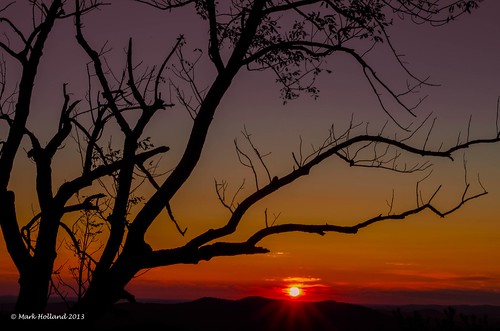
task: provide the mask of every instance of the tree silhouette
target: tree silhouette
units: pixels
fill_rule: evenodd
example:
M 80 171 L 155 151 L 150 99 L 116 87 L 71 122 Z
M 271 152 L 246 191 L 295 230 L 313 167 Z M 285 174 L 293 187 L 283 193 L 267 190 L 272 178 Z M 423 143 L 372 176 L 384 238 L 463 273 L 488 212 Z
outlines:
M 20 290 L 16 306 L 17 312 L 43 312 L 53 284 L 59 236 L 66 236 L 79 265 L 71 269 L 78 285 L 75 290 L 79 301 L 70 309 L 96 317 L 121 298 L 134 298 L 123 289 L 137 274 L 146 269 L 183 263 L 193 264 L 216 257 L 266 253 L 270 250 L 258 245 L 265 237 L 286 232 L 303 232 L 323 235 L 328 232 L 352 234 L 377 222 L 401 219 L 428 210 L 443 218 L 469 201 L 487 193 L 485 189 L 471 194 L 467 177 L 463 194 L 451 209 L 442 210 L 433 203 L 440 187 L 428 198 L 423 197 L 416 182 L 416 207 L 399 212 L 390 211 L 349 226 L 326 224 L 279 224 L 265 215 L 265 226 L 257 229 L 245 241 L 233 242 L 223 239 L 237 231 L 243 217 L 255 204 L 310 173 L 312 169 L 328 159 L 337 158 L 352 166 L 383 168 L 403 173 L 424 172 L 430 169 L 429 157 L 453 159 L 456 152 L 480 144 L 499 142 L 499 130 L 494 137 L 461 140 L 452 146 L 435 150 L 426 147 L 430 132 L 424 136 L 424 144 L 412 144 L 411 139 L 429 122 L 429 117 L 421 118 L 414 112 L 422 100 L 409 104 L 407 97 L 431 82 L 413 74 L 399 56 L 386 30 L 398 17 L 432 25 L 448 24 L 458 17 L 477 8 L 479 1 L 374 0 L 370 1 L 326 0 L 267 0 L 218 2 L 209 0 L 136 0 L 143 5 L 164 11 L 167 16 L 182 7 L 191 8 L 207 28 L 206 54 L 200 49 L 198 58 L 190 60 L 182 53 L 187 43 L 182 35 L 173 41 L 171 50 L 157 66 L 143 70 L 134 57 L 134 42 L 129 40 L 122 72 L 114 73 L 106 59 L 106 47 L 93 44 L 86 34 L 85 19 L 96 9 L 108 10 L 101 0 L 52 1 L 32 0 L 32 29 L 27 33 L 9 18 L 9 11 L 16 3 L 9 3 L 0 8 L 0 23 L 5 32 L 0 47 L 2 53 L 0 91 L 2 129 L 0 159 L 0 222 L 7 249 L 19 273 Z M 352 120 L 343 131 L 332 126 L 323 143 L 307 153 L 301 148 L 292 154 L 293 168 L 288 172 L 274 175 L 267 164 L 266 155 L 259 150 L 248 131 L 243 131 L 245 146 L 235 140 L 235 150 L 242 165 L 252 171 L 255 190 L 242 198 L 242 187 L 230 197 L 225 181 L 215 181 L 216 194 L 230 216 L 217 228 L 210 229 L 187 240 L 183 246 L 155 250 L 146 242 L 145 233 L 165 210 L 181 236 L 187 231 L 175 218 L 170 202 L 191 176 L 200 159 L 214 114 L 240 71 L 268 71 L 274 73 L 284 104 L 304 94 L 319 95 L 316 79 L 328 70 L 324 65 L 327 58 L 339 53 L 351 57 L 359 66 L 390 123 L 395 125 L 398 134 L 385 132 L 383 127 L 373 134 L 366 124 Z M 76 43 L 87 57 L 87 79 L 89 88 L 84 100 L 74 100 L 66 84 L 62 86 L 62 103 L 57 129 L 44 146 L 27 122 L 35 107 L 32 96 L 45 45 L 58 23 L 73 22 Z M 160 168 L 158 157 L 170 150 L 165 146 L 156 147 L 146 133 L 157 112 L 183 106 L 192 118 L 192 127 L 182 156 L 171 172 Z M 21 145 L 25 138 L 31 146 L 25 157 L 34 163 L 36 171 L 35 192 L 39 211 L 29 220 L 19 219 L 16 212 L 15 193 L 9 185 L 16 158 L 22 160 Z M 377 47 L 385 47 L 393 53 L 395 65 L 405 70 L 409 83 L 399 91 L 382 79 L 364 55 Z M 77 145 L 81 163 L 81 174 L 57 186 L 53 175 L 54 157 L 72 143 Z M 194 73 L 196 66 L 207 55 L 215 73 L 205 88 L 201 86 Z M 7 76 L 7 66 L 17 62 L 21 69 L 18 78 Z M 136 194 L 138 186 L 150 185 L 155 191 L 147 197 Z M 109 143 L 108 128 L 114 125 L 120 129 L 113 136 L 122 146 Z M 407 155 L 422 159 L 412 164 L 400 161 Z M 401 112 L 415 119 L 415 124 L 397 118 Z M 70 227 L 66 216 L 81 213 Z M 102 248 L 96 238 L 103 238 Z

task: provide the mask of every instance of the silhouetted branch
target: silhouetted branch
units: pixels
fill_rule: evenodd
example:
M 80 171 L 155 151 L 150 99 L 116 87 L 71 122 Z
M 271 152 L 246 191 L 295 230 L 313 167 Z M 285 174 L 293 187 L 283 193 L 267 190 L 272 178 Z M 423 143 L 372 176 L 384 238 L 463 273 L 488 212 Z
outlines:
M 84 255 L 84 256 L 95 264 L 97 264 L 97 261 L 89 254 L 85 251 L 80 248 L 79 240 L 76 238 L 73 232 L 67 225 L 62 222 L 59 225 L 63 228 L 70 238 L 74 247 L 75 248 L 78 255 Z
M 196 64 L 199 62 L 202 57 L 203 53 L 200 48 L 194 50 L 198 55 L 195 59 L 189 61 L 185 58 L 181 48 L 184 43 L 180 43 L 176 50 L 176 54 L 178 58 L 179 67 L 173 65 L 171 70 L 174 75 L 186 84 L 191 91 L 193 95 L 188 97 L 180 86 L 174 82 L 172 78 L 169 81 L 177 96 L 177 98 L 185 108 L 192 119 L 194 120 L 204 99 L 205 90 L 199 88 L 196 82 L 195 73 Z
M 214 0 L 207 0 L 206 3 L 208 15 L 210 30 L 209 51 L 209 55 L 212 61 L 220 74 L 224 69 L 224 64 L 221 57 L 220 53 L 217 26 L 216 8 L 215 7 L 216 4 Z
M 184 36 L 180 35 L 177 39 L 176 43 L 169 54 L 168 55 L 164 60 L 159 69 L 156 77 L 155 86 L 154 90 L 155 90 L 154 94 L 155 100 L 161 99 L 161 95 L 158 90 L 159 90 L 160 81 L 161 81 L 163 73 L 167 64 L 184 41 Z
M 84 210 L 88 211 L 91 210 L 99 210 L 98 205 L 93 203 L 93 200 L 97 200 L 106 196 L 103 194 L 95 194 L 88 197 L 81 203 L 63 207 L 63 214 L 66 214 L 72 212 Z M 31 244 L 31 234 L 33 231 L 36 224 L 41 218 L 43 215 L 43 211 L 35 215 L 29 222 L 20 229 L 22 236 L 27 247 L 29 251 L 34 251 L 34 248 Z M 65 226 L 61 221 L 61 226 L 65 227 Z M 68 228 L 67 230 L 72 231 Z
M 500 138 L 482 139 L 470 141 L 453 147 L 443 151 L 424 150 L 410 146 L 399 141 L 380 136 L 366 135 L 360 135 L 338 143 L 313 157 L 311 160 L 280 178 L 276 177 L 268 184 L 260 188 L 243 200 L 233 212 L 227 223 L 222 227 L 216 229 L 212 229 L 192 239 L 185 247 L 199 247 L 213 240 L 232 234 L 237 228 L 241 219 L 248 209 L 256 203 L 281 188 L 290 184 L 299 178 L 308 175 L 312 168 L 333 155 L 338 155 L 339 151 L 356 144 L 365 142 L 380 143 L 386 144 L 416 155 L 448 158 L 453 161 L 452 155 L 455 151 L 464 149 L 476 144 L 492 143 L 499 142 Z M 425 209 L 430 209 L 441 216 L 445 216 L 455 210 L 444 213 L 439 213 L 431 204 L 426 204 L 402 216 L 405 217 Z M 392 215 L 389 217 L 397 217 L 397 215 Z M 456 207 L 457 210 L 463 203 Z
M 403 18 L 407 14 L 416 24 L 429 23 L 435 26 L 443 25 L 461 16 L 466 13 L 470 13 L 471 9 L 476 9 L 479 5 L 479 1 L 475 0 L 457 0 L 441 6 L 439 2 L 431 0 L 417 1 L 399 1 L 383 0 L 383 3 Z M 438 16 L 444 13 L 443 17 Z
M 235 138 L 234 143 L 237 154 L 237 156 L 241 164 L 251 169 L 252 171 L 256 187 L 256 189 L 259 189 L 259 182 L 257 173 L 252 161 L 252 159 L 245 153 L 241 150 L 237 143 L 237 141 Z
M 78 42 L 88 55 L 93 62 L 95 71 L 101 86 L 103 89 L 103 95 L 107 102 L 113 114 L 125 135 L 131 134 L 131 128 L 121 113 L 113 97 L 112 91 L 104 74 L 102 62 L 99 55 L 88 43 L 84 36 L 83 37 L 81 18 L 82 13 L 80 10 L 80 0 L 75 0 L 76 2 L 75 24 L 76 28 L 76 38 Z
M 191 244 L 180 248 L 154 251 L 145 259 L 143 267 L 151 268 L 157 266 L 174 264 L 179 263 L 188 263 L 195 264 L 203 260 L 209 260 L 215 257 L 239 255 L 244 254 L 261 254 L 270 252 L 266 248 L 255 246 L 264 239 L 272 235 L 295 232 L 299 232 L 317 234 L 322 236 L 329 232 L 348 234 L 356 234 L 361 230 L 370 226 L 376 223 L 392 220 L 402 220 L 427 210 L 442 218 L 443 218 L 459 209 L 468 202 L 487 194 L 486 191 L 473 195 L 469 197 L 465 197 L 466 188 L 460 202 L 448 210 L 442 211 L 435 207 L 431 202 L 441 188 L 439 186 L 434 192 L 430 199 L 424 204 L 400 213 L 382 215 L 378 215 L 367 220 L 351 226 L 342 226 L 326 224 L 291 224 L 271 225 L 259 230 L 251 236 L 244 242 L 233 243 L 225 242 L 218 242 L 204 245 L 198 248 Z M 210 230 L 206 233 L 214 233 L 215 230 Z
M 214 257 L 227 256 L 232 256 L 270 253 L 268 249 L 261 247 L 255 247 L 245 242 L 243 243 L 216 243 L 202 247 L 198 249 L 188 249 L 184 247 L 171 249 L 154 251 L 145 256 L 141 263 L 141 268 L 152 268 L 162 266 L 177 264 L 196 264 L 203 260 L 208 261 Z
M 268 218 L 267 207 L 264 211 L 265 220 L 265 224 L 266 228 L 270 226 L 273 226 L 281 214 L 282 213 L 274 214 L 273 215 L 273 222 L 272 220 L 271 225 L 269 225 Z
M 165 204 L 165 208 L 170 219 L 174 224 L 178 232 L 183 236 L 184 236 L 187 231 L 187 227 L 182 230 L 179 225 L 179 224 L 174 216 L 169 202 L 167 201 Z M 155 189 L 158 190 L 160 189 L 160 186 L 156 181 L 150 171 L 149 171 L 145 168 L 143 164 L 138 164 L 138 166 L 141 170 L 142 172 L 146 174 L 146 176 Z
M 269 153 L 265 154 L 261 154 L 252 141 L 251 136 L 252 135 L 247 132 L 246 127 L 245 127 L 243 132 L 242 132 L 249 145 L 250 145 L 260 164 L 261 164 L 265 171 L 269 182 L 271 181 L 271 175 L 267 166 L 263 159 L 265 157 L 271 154 Z
M 0 14 L 3 10 L 4 11 L 9 7 L 15 3 L 15 1 L 11 1 L 11 2 L 4 5 L 4 7 L 0 8 Z
M 68 182 L 62 184 L 56 196 L 60 196 L 61 199 L 67 199 L 79 190 L 92 184 L 92 182 L 102 177 L 110 175 L 122 166 L 123 160 L 119 160 L 109 164 L 99 166 L 85 174 Z M 136 155 L 133 161 L 135 164 L 139 164 L 156 155 L 167 152 L 169 148 L 165 146 L 162 146 Z
M 228 186 L 227 182 L 223 181 L 220 183 L 215 180 L 215 185 L 216 193 L 220 202 L 221 202 L 224 207 L 228 209 L 231 213 L 233 212 L 237 195 L 243 190 L 245 182 L 245 179 L 233 195 L 232 200 L 228 203 L 226 202 L 226 198 L 225 194 Z
M 103 2 L 99 0 L 83 0 L 80 4 L 79 8 L 72 12 L 61 12 L 60 14 L 60 18 L 64 18 L 73 17 L 77 15 L 82 15 L 90 12 L 97 9 L 102 6 L 107 6 L 111 5 L 111 3 Z
M 352 226 L 338 226 L 326 224 L 324 225 L 287 224 L 268 227 L 260 230 L 250 237 L 246 243 L 254 245 L 266 237 L 275 234 L 289 232 L 305 232 L 323 235 L 329 232 L 334 232 L 348 234 L 355 234 L 360 230 L 376 223 L 377 223 L 389 220 L 403 220 L 410 216 L 418 214 L 425 210 L 429 210 L 438 216 L 442 218 L 456 211 L 466 203 L 488 193 L 485 191 L 467 198 L 462 197 L 462 200 L 454 207 L 445 211 L 441 211 L 433 205 L 432 206 L 431 201 L 440 189 L 438 188 L 429 200 L 429 202 L 419 207 L 397 214 L 379 215 L 370 219 Z M 467 187 L 463 192 L 467 191 Z
M 137 2 L 145 4 L 161 10 L 173 10 L 171 9 L 182 7 L 188 4 L 197 2 L 195 1 L 197 0 L 134 0 Z

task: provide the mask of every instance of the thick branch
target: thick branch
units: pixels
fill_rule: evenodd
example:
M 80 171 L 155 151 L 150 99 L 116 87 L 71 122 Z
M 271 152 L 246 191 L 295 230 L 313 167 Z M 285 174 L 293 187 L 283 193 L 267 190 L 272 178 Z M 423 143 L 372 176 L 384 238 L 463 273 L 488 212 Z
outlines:
M 403 220 L 413 215 L 429 210 L 440 217 L 444 217 L 459 209 L 464 204 L 483 195 L 487 194 L 487 192 L 483 192 L 464 199 L 454 207 L 446 211 L 440 211 L 429 202 L 416 208 L 398 214 L 386 215 L 379 215 L 370 219 L 352 226 L 341 226 L 325 224 L 321 225 L 297 224 L 284 224 L 267 227 L 258 231 L 245 242 L 229 243 L 231 242 L 218 242 L 197 248 L 192 248 L 188 245 L 180 248 L 154 251 L 145 259 L 143 267 L 150 268 L 182 263 L 187 264 L 195 264 L 203 260 L 207 261 L 215 257 L 240 255 L 247 254 L 260 254 L 270 252 L 266 248 L 255 246 L 258 243 L 271 235 L 298 232 L 308 233 L 322 235 L 331 232 L 346 234 L 356 234 L 360 230 L 376 223 L 391 220 Z
M 48 157 L 51 158 L 54 156 L 57 150 L 68 136 L 71 132 L 72 127 L 69 115 L 75 108 L 79 104 L 80 100 L 75 101 L 70 104 L 70 98 L 66 91 L 66 84 L 64 84 L 63 89 L 64 98 L 64 102 L 63 106 L 61 110 L 60 118 L 59 127 L 57 132 L 47 145 L 45 149 Z
M 43 53 L 43 48 L 56 19 L 60 8 L 62 4 L 61 0 L 54 0 L 51 5 L 45 20 L 40 26 L 40 31 L 38 34 L 28 61 L 23 63 L 23 70 L 21 80 L 19 86 L 19 92 L 14 119 L 9 131 L 9 134 L 5 143 L 4 143 L 0 157 L 0 191 L 6 190 L 9 181 L 14 160 L 23 136 L 25 132 L 25 126 L 30 112 L 32 91 L 33 92 L 35 78 L 37 74 L 38 66 Z
M 267 227 L 258 231 L 245 242 L 250 245 L 254 245 L 270 235 L 293 232 L 303 232 L 324 235 L 328 232 L 332 232 L 348 234 L 356 234 L 360 230 L 374 224 L 390 220 L 402 220 L 422 212 L 425 210 L 429 210 L 438 216 L 443 218 L 459 209 L 466 203 L 471 200 L 475 199 L 488 193 L 485 191 L 475 195 L 461 200 L 457 205 L 450 209 L 445 211 L 441 211 L 430 203 L 430 202 L 399 214 L 383 215 L 379 215 L 370 219 L 352 226 L 339 226 L 326 224 L 322 225 L 290 224 L 285 224 Z
M 11 191 L 0 191 L 0 210 L 3 214 L 0 218 L 0 224 L 7 249 L 14 263 L 19 271 L 21 272 L 28 267 L 31 257 L 26 247 L 23 242 L 16 215 L 15 200 L 15 194 Z
M 281 188 L 293 182 L 299 178 L 309 174 L 311 169 L 333 155 L 337 155 L 339 151 L 355 144 L 365 142 L 375 142 L 384 143 L 406 151 L 412 154 L 424 156 L 443 157 L 453 160 L 452 153 L 458 150 L 464 149 L 476 144 L 491 143 L 500 142 L 499 136 L 491 139 L 487 139 L 475 140 L 461 144 L 444 151 L 432 151 L 420 149 L 410 146 L 399 141 L 379 136 L 361 135 L 337 144 L 321 153 L 319 153 L 309 161 L 281 178 L 276 177 L 267 185 L 259 189 L 242 201 L 234 211 L 226 225 L 217 229 L 211 229 L 195 238 L 193 238 L 186 246 L 193 247 L 199 247 L 211 241 L 228 235 L 235 232 L 243 216 L 249 208 L 259 201 Z
M 214 0 L 208 0 L 206 3 L 208 12 L 208 16 L 210 29 L 209 54 L 212 61 L 216 67 L 219 73 L 224 70 L 224 65 L 220 55 L 217 27 L 216 13 L 215 2 Z
M 55 197 L 66 201 L 74 194 L 80 190 L 92 184 L 92 182 L 100 178 L 110 175 L 121 167 L 123 160 L 120 160 L 109 164 L 100 166 L 71 181 L 63 183 Z M 136 155 L 133 161 L 136 164 L 140 164 L 144 162 L 148 159 L 158 154 L 167 152 L 169 148 L 165 146 L 162 146 Z
M 227 256 L 234 256 L 248 254 L 261 254 L 271 252 L 265 248 L 252 246 L 247 243 L 213 243 L 215 244 L 205 246 L 195 250 L 184 249 L 185 247 L 166 250 L 160 250 L 152 252 L 147 256 L 145 258 L 141 265 L 142 268 L 151 268 L 176 264 L 196 264 L 203 260 L 208 261 L 214 257 Z
M 131 226 L 128 238 L 133 241 L 143 242 L 145 234 L 150 225 L 161 211 L 165 205 L 165 201 L 169 201 L 178 190 L 186 181 L 197 164 L 204 146 L 205 140 L 214 115 L 222 98 L 232 82 L 232 80 L 238 72 L 242 65 L 242 61 L 251 44 L 261 20 L 261 12 L 266 3 L 266 0 L 255 0 L 249 15 L 245 28 L 242 32 L 233 52 L 230 57 L 223 72 L 219 73 L 208 92 L 200 109 L 194 121 L 190 136 L 184 154 L 175 169 L 162 185 L 160 189 L 154 194 L 137 215 Z
M 195 264 L 203 260 L 207 261 L 215 257 L 240 255 L 245 254 L 260 254 L 270 252 L 266 248 L 254 246 L 264 239 L 272 235 L 295 232 L 299 232 L 323 235 L 329 232 L 348 234 L 356 234 L 360 230 L 374 224 L 390 220 L 403 220 L 427 210 L 442 218 L 454 212 L 471 200 L 476 199 L 488 193 L 485 191 L 467 198 L 463 196 L 460 202 L 450 209 L 445 211 L 441 211 L 432 204 L 432 200 L 440 189 L 438 188 L 426 204 L 417 207 L 398 214 L 379 215 L 351 226 L 342 226 L 326 224 L 321 225 L 315 224 L 285 224 L 266 227 L 258 231 L 250 237 L 247 241 L 234 243 L 226 242 L 218 242 L 197 248 L 192 247 L 188 245 L 179 248 L 167 250 L 160 250 L 152 252 L 145 262 L 144 268 L 148 268 L 180 263 Z

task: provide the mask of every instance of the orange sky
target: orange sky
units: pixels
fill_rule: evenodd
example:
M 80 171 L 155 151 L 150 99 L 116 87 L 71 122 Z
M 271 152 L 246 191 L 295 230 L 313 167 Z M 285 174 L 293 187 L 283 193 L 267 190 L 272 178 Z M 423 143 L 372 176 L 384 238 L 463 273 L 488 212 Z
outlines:
M 250 295 L 284 297 L 283 289 L 292 284 L 301 284 L 306 300 L 330 299 L 349 302 L 376 303 L 477 303 L 500 304 L 500 254 L 500 153 L 498 145 L 475 148 L 466 154 L 471 193 L 481 191 L 476 179 L 478 175 L 489 194 L 468 204 L 444 220 L 426 212 L 402 221 L 391 221 L 364 229 L 357 235 L 328 234 L 323 237 L 307 234 L 287 234 L 268 238 L 261 243 L 273 252 L 266 255 L 216 258 L 196 265 L 177 265 L 150 270 L 136 278 L 129 286 L 129 290 L 140 298 L 173 299 L 193 299 L 204 296 L 239 298 Z M 200 164 L 186 185 L 174 198 L 171 204 L 180 226 L 189 228 L 185 237 L 180 236 L 163 213 L 147 234 L 149 242 L 156 249 L 180 246 L 198 233 L 223 224 L 230 216 L 215 195 L 214 179 L 228 181 L 231 195 L 246 177 L 245 188 L 239 197 L 244 197 L 254 189 L 251 173 L 239 164 L 233 145 L 234 137 L 243 142 L 241 131 L 246 126 L 262 152 L 272 152 L 266 159 L 271 170 L 279 176 L 290 170 L 293 164 L 291 153 L 298 150 L 300 135 L 306 149 L 323 141 L 332 122 L 345 130 L 352 113 L 358 121 L 369 121 L 374 130 L 387 121 L 356 67 L 339 57 L 332 62 L 339 65 L 333 75 L 321 81 L 322 93 L 316 102 L 306 97 L 283 107 L 271 77 L 267 77 L 267 84 L 259 75 L 243 73 L 230 90 L 215 118 Z M 422 113 L 433 112 L 439 117 L 431 138 L 431 146 L 438 147 L 442 139 L 449 145 L 455 142 L 459 131 L 466 130 L 470 112 L 472 116 L 471 138 L 495 133 L 495 109 L 500 90 L 499 38 L 500 22 L 497 18 L 500 2 L 486 1 L 477 13 L 440 30 L 404 25 L 394 32 L 394 39 L 417 72 L 430 75 L 443 86 L 425 91 L 431 94 L 422 107 Z M 264 213 L 280 215 L 276 223 L 310 222 L 346 225 L 356 223 L 388 211 L 387 202 L 394 192 L 396 210 L 415 207 L 415 184 L 424 174 L 400 175 L 377 169 L 351 168 L 337 160 L 330 160 L 313 171 L 310 175 L 253 207 L 242 222 L 240 232 L 229 239 L 243 239 L 265 225 Z M 62 60 L 55 50 L 72 34 L 62 29 L 50 45 L 40 76 L 46 77 L 55 63 L 68 68 L 51 78 L 35 95 L 36 112 L 31 122 L 34 130 L 43 135 L 54 128 L 50 121 L 58 116 L 41 110 L 52 105 L 58 109 L 60 83 L 73 80 L 69 87 L 76 94 L 82 93 L 74 77 L 85 68 L 80 52 Z M 112 17 L 122 17 L 120 21 L 111 20 L 105 36 L 96 36 L 96 41 L 108 39 L 113 40 L 116 57 L 120 58 L 127 34 L 135 35 L 146 46 L 159 37 L 146 26 L 165 26 L 164 13 L 122 5 Z M 174 166 L 182 150 L 191 122 L 186 112 L 179 108 L 164 114 L 151 125 L 150 132 L 154 142 L 172 147 L 162 161 L 165 170 Z M 444 185 L 435 203 L 446 209 L 460 200 L 464 186 L 462 155 L 458 153 L 456 161 L 440 160 L 431 176 L 421 188 L 427 198 L 440 185 Z M 28 222 L 36 208 L 33 189 L 33 163 L 19 160 L 10 188 L 16 190 L 20 220 Z M 0 248 L 0 294 L 17 294 L 16 274 L 2 241 Z M 75 151 L 70 150 L 56 161 L 59 183 L 78 173 L 79 168 L 67 166 Z M 139 52 L 150 62 L 165 54 L 156 49 Z M 379 54 L 380 72 L 391 77 L 391 69 L 383 70 L 387 59 Z M 95 19 L 101 25 L 109 14 L 105 8 Z M 202 27 L 194 26 L 190 32 L 195 40 Z M 60 251 L 57 263 L 66 263 L 66 253 Z M 135 16 L 131 24 L 123 28 L 123 19 Z

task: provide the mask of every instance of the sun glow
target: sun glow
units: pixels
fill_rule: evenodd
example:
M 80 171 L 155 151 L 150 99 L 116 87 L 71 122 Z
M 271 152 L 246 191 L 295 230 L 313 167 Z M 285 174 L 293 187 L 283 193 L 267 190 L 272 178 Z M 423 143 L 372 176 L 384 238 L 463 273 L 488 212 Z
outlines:
M 300 296 L 302 293 L 301 289 L 299 287 L 295 286 L 292 286 L 288 288 L 288 292 L 289 296 L 294 297 L 294 298 Z

